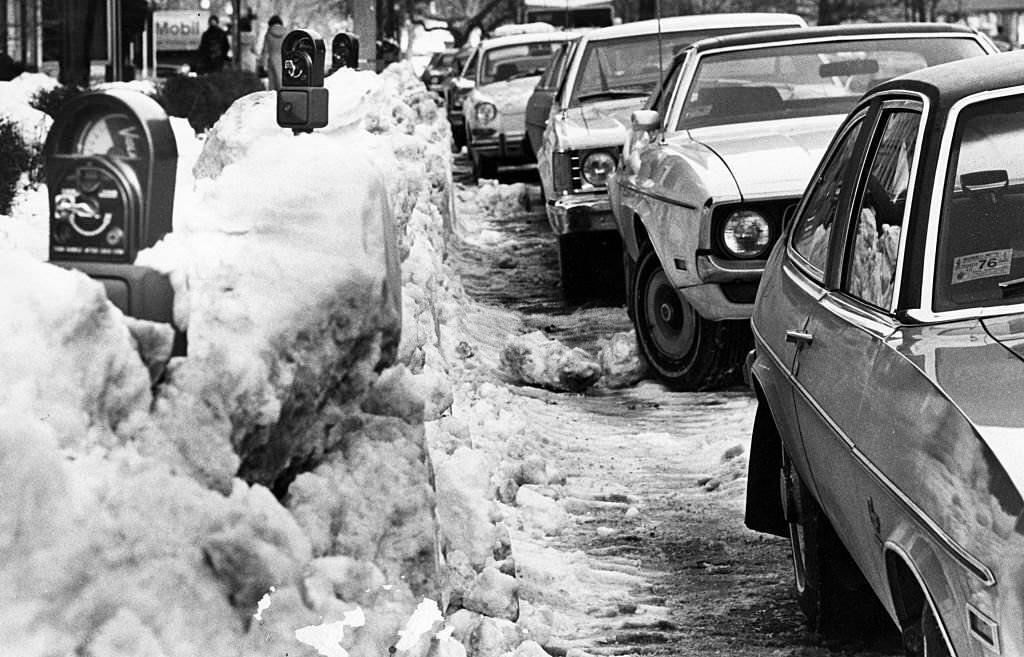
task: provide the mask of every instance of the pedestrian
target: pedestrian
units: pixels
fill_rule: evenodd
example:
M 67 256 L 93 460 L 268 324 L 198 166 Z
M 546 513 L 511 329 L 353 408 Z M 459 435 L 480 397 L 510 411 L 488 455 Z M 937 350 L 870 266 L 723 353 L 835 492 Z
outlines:
M 282 70 L 282 56 L 281 52 L 282 42 L 287 32 L 282 20 L 278 15 L 273 15 L 268 22 L 268 28 L 261 55 L 261 64 L 267 72 L 269 90 L 277 90 L 281 88 Z
M 221 71 L 228 59 L 230 47 L 226 32 L 219 26 L 219 18 L 215 15 L 211 15 L 208 21 L 208 29 L 203 33 L 198 50 L 197 63 L 197 73 L 209 73 Z

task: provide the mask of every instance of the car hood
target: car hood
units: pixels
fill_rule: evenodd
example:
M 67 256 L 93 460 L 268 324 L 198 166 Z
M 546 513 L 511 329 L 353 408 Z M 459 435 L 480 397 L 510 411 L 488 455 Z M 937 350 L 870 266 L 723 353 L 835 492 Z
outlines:
M 529 98 L 535 88 L 540 76 L 528 76 L 477 87 L 475 93 L 480 100 L 487 100 L 494 103 L 500 112 L 506 113 L 510 112 L 519 113 L 524 111 Z
M 591 102 L 584 105 L 566 110 L 561 121 L 560 131 L 562 142 L 561 147 L 567 150 L 612 146 L 619 147 L 624 144 L 631 115 L 635 111 L 641 109 L 647 99 L 643 97 L 632 97 L 603 101 Z
M 744 197 L 757 197 L 799 195 L 805 190 L 809 179 L 845 115 L 785 119 L 700 128 L 689 131 L 690 137 L 706 146 L 719 156 L 731 172 Z
M 1024 386 L 1019 385 L 1024 378 L 1024 314 L 979 320 L 975 319 L 935 326 L 906 329 L 902 332 L 905 352 L 948 396 L 967 417 L 1020 490 L 1024 490 Z

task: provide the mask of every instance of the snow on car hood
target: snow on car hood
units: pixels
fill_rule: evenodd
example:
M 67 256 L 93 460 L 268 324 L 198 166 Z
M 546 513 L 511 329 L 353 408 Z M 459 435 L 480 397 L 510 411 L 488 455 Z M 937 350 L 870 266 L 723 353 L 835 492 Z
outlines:
M 518 114 L 524 112 L 529 98 L 538 81 L 540 76 L 528 76 L 477 87 L 476 93 L 480 99 L 485 99 L 494 103 L 500 112 Z
M 563 148 L 576 149 L 610 146 L 620 147 L 624 144 L 630 122 L 630 117 L 633 112 L 642 108 L 646 100 L 644 97 L 632 97 L 603 101 L 591 102 L 579 107 L 571 108 L 566 111 L 561 126 L 561 133 Z
M 690 137 L 711 149 L 721 158 L 732 173 L 743 195 L 747 197 L 802 194 L 809 179 L 845 115 L 785 119 L 709 127 L 690 130 Z

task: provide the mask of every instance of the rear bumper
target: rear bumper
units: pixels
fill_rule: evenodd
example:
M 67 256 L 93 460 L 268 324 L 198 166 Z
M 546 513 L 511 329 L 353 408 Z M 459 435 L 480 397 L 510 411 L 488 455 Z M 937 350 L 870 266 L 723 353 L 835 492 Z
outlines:
M 617 226 L 611 211 L 610 203 L 607 194 L 587 194 L 565 195 L 556 200 L 549 201 L 547 207 L 548 220 L 554 233 L 559 236 L 574 233 L 604 231 L 617 231 Z

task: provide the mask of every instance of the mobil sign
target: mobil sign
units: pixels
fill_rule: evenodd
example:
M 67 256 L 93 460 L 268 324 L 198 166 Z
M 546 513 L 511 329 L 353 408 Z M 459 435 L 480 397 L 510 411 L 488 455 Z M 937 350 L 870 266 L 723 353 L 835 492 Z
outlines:
M 192 10 L 154 11 L 153 18 L 156 51 L 167 50 L 196 50 L 200 43 L 201 37 L 207 26 L 209 15 L 209 11 Z

